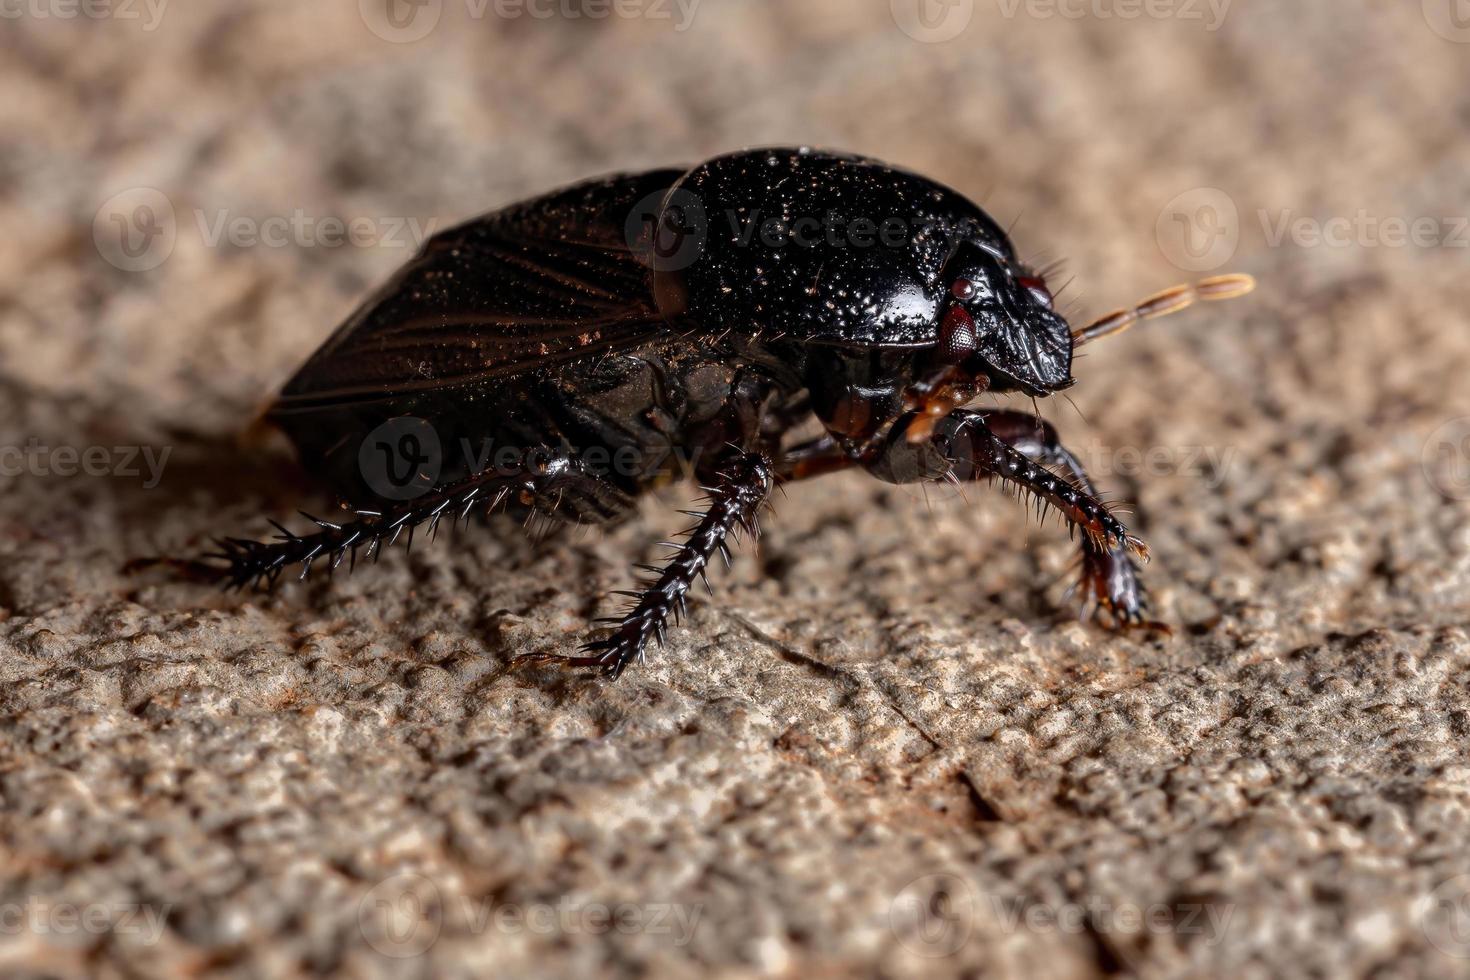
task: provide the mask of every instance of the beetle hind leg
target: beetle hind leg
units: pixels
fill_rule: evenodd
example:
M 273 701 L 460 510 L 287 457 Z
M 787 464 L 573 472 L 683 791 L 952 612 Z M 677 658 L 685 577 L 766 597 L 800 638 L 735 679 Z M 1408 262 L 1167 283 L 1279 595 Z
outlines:
M 376 561 L 384 547 L 391 547 L 404 537 L 410 547 L 417 529 L 425 525 L 432 535 L 443 520 L 460 521 L 475 512 L 490 513 L 503 505 L 523 480 L 488 472 L 430 492 L 415 499 L 381 511 L 357 510 L 352 520 L 336 523 L 302 513 L 317 529 L 300 535 L 273 521 L 279 534 L 266 541 L 233 537 L 216 540 L 219 551 L 203 557 L 226 563 L 215 568 L 226 588 L 273 586 L 288 568 L 300 567 L 299 577 L 304 580 L 317 562 L 324 562 L 333 571 L 346 559 L 354 567 L 360 551 L 365 560 Z
M 650 640 L 664 641 L 669 621 L 682 615 L 690 588 L 705 576 L 706 570 L 716 553 L 730 561 L 729 540 L 740 533 L 757 534 L 757 512 L 768 496 L 773 482 L 773 466 L 765 456 L 755 453 L 740 453 L 718 468 L 705 490 L 708 495 L 708 508 L 703 512 L 688 512 L 698 519 L 679 542 L 667 542 L 674 552 L 663 566 L 639 566 L 653 575 L 638 591 L 620 593 L 633 602 L 625 613 L 614 620 L 610 634 L 583 644 L 581 655 L 564 659 L 531 655 L 526 661 L 539 662 L 555 659 L 572 666 L 596 667 L 615 680 L 633 660 L 642 660 Z
M 358 555 L 375 561 L 383 549 L 404 540 L 410 547 L 420 527 L 432 535 L 445 519 L 455 523 L 476 514 L 488 514 L 503 509 L 525 514 L 528 522 L 537 517 L 550 524 L 567 521 L 597 523 L 614 519 L 626 506 L 627 496 L 565 457 L 555 457 L 533 472 L 489 469 L 380 510 L 358 510 L 351 520 L 337 523 L 305 515 L 317 528 L 301 535 L 273 522 L 279 534 L 270 541 L 228 537 L 217 542 L 220 551 L 205 557 L 225 564 L 212 567 L 227 588 L 273 585 L 287 569 L 299 567 L 302 580 L 319 561 L 335 570 L 345 559 L 355 566 Z

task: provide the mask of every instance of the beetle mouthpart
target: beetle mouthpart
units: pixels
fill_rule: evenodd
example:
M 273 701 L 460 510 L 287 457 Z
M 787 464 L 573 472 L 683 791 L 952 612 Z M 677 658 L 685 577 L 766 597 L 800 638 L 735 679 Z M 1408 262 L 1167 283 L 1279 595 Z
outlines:
M 1256 281 L 1252 276 L 1244 274 L 1229 274 L 1208 278 L 1193 284 L 1182 284 L 1155 294 L 1132 308 L 1117 310 L 1080 329 L 1073 331 L 1074 346 L 1080 346 L 1124 331 L 1141 321 L 1163 317 L 1179 312 L 1201 302 L 1217 302 L 1247 295 L 1255 289 Z

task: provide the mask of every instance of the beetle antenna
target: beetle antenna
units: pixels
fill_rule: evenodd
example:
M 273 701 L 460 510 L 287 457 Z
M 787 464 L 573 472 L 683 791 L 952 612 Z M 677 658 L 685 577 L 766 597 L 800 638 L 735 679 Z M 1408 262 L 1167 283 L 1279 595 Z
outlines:
M 1132 308 L 1117 310 L 1073 332 L 1074 345 L 1080 346 L 1102 338 L 1120 333 L 1142 321 L 1162 317 L 1184 310 L 1200 302 L 1213 302 L 1231 299 L 1246 295 L 1256 288 L 1255 278 L 1245 274 L 1230 274 L 1208 278 L 1193 284 L 1182 284 L 1155 294 Z

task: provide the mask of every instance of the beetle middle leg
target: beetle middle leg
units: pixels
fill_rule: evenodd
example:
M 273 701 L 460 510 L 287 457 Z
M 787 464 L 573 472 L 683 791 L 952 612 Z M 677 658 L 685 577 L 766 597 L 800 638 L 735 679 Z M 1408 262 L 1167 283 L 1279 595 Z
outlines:
M 704 513 L 688 512 L 699 520 L 687 531 L 683 541 L 666 543 L 675 551 L 663 567 L 640 566 L 654 575 L 639 592 L 622 592 L 633 600 L 633 606 L 618 620 L 609 636 L 584 644 L 583 655 L 563 661 L 573 666 L 601 667 L 608 676 L 616 679 L 633 659 L 641 659 L 650 640 L 657 639 L 662 645 L 669 619 L 683 614 L 687 593 L 696 580 L 704 578 L 708 564 L 717 552 L 729 562 L 728 538 L 740 531 L 757 534 L 757 512 L 768 496 L 774 479 L 771 461 L 761 453 L 741 452 L 724 461 L 704 487 L 710 502 Z

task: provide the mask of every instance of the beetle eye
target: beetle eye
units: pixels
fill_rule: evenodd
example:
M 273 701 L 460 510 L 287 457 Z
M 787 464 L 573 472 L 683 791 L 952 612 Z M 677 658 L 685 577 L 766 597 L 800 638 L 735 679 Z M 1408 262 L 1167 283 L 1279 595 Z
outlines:
M 1034 301 L 1048 310 L 1053 309 L 1053 297 L 1044 280 L 1038 277 L 1030 276 L 1022 276 L 1017 279 L 1018 283 L 1029 291 Z
M 962 306 L 952 305 L 946 313 L 942 321 L 937 352 L 940 362 L 947 364 L 961 364 L 975 351 L 977 344 L 974 319 Z

